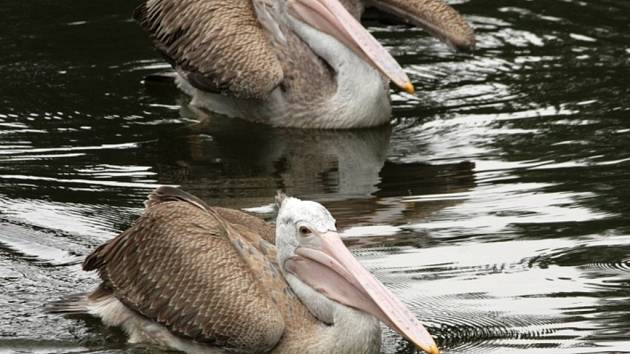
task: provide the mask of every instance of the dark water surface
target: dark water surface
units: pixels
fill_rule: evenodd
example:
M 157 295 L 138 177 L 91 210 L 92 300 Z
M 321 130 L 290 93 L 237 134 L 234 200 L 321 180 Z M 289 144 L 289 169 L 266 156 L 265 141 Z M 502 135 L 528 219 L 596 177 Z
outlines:
M 91 289 L 97 276 L 80 271 L 79 261 L 95 247 L 125 228 L 141 211 L 142 202 L 150 189 L 162 184 L 179 185 L 212 204 L 247 209 L 267 215 L 273 193 L 280 187 L 292 194 L 324 203 L 338 219 L 359 259 L 408 303 L 435 335 L 445 353 L 630 353 L 630 79 L 630 4 L 627 0 L 457 1 L 456 7 L 473 23 L 479 40 L 475 55 L 455 54 L 420 30 L 401 27 L 372 26 L 373 32 L 391 49 L 418 87 L 418 97 L 395 94 L 393 127 L 343 132 L 298 131 L 269 128 L 218 117 L 206 117 L 185 107 L 186 99 L 170 84 L 143 85 L 143 76 L 167 68 L 131 17 L 134 1 L 6 1 L 0 7 L 0 318 L 0 352 L 113 352 L 144 351 L 126 344 L 124 336 L 97 323 L 45 314 L 40 305 L 64 294 Z M 385 352 L 412 353 L 406 342 L 387 331 Z

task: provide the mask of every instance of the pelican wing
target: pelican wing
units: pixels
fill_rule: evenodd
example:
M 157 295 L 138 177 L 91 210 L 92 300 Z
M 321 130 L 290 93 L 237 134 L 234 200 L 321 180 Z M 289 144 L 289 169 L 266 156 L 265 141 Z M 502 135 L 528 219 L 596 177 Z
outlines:
M 256 234 L 263 238 L 267 242 L 275 244 L 275 227 L 261 219 L 239 211 L 232 209 L 216 207 L 211 208 L 204 202 L 195 196 L 180 189 L 167 186 L 162 186 L 151 193 L 148 198 L 145 204 L 147 208 L 160 203 L 168 201 L 182 201 L 187 202 L 207 211 L 211 209 L 217 213 L 223 219 L 228 223 L 243 230 L 256 230 Z M 245 231 L 242 235 L 249 235 L 249 232 Z M 275 262 L 275 257 L 271 259 Z
M 221 212 L 207 206 L 200 200 L 177 189 L 162 187 L 150 195 L 144 214 L 126 231 L 95 250 L 84 262 L 84 270 L 98 270 L 103 282 L 99 289 L 107 289 L 127 307 L 164 326 L 177 335 L 213 346 L 219 346 L 239 352 L 265 352 L 276 346 L 285 329 L 285 323 L 278 305 L 287 286 L 275 263 L 275 247 L 261 238 L 243 219 L 233 224 L 222 217 Z
M 135 10 L 134 17 L 150 35 L 156 47 L 179 72 L 184 74 L 190 83 L 198 89 L 211 92 L 225 92 L 242 98 L 263 98 L 268 94 L 282 81 L 283 73 L 281 66 L 257 19 L 251 0 L 146 0 Z

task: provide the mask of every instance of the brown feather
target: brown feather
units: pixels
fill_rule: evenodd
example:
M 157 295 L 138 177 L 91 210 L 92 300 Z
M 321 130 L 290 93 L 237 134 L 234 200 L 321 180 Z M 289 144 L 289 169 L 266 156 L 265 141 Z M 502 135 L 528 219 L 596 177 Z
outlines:
M 282 81 L 283 73 L 281 66 L 256 18 L 252 3 L 248 0 L 146 0 L 134 13 L 135 18 L 150 35 L 156 47 L 174 67 L 186 73 L 189 82 L 201 90 L 219 92 L 226 91 L 237 97 L 248 98 L 264 98 Z
M 163 325 L 177 335 L 194 340 L 247 352 L 267 351 L 275 346 L 284 331 L 284 320 L 277 306 L 266 290 L 265 277 L 259 274 L 261 270 L 252 268 L 275 267 L 255 246 L 238 234 L 212 211 L 206 212 L 189 203 L 176 201 L 169 201 L 157 204 L 147 210 L 132 227 L 97 250 L 87 258 L 84 266 L 86 270 L 97 269 L 107 288 L 111 288 L 115 297 L 131 309 Z M 238 242 L 252 261 L 244 262 L 241 250 L 233 245 Z
M 237 225 L 241 226 L 244 234 L 249 234 L 253 230 L 257 231 L 252 234 L 256 236 L 247 239 L 254 244 L 257 242 L 256 238 L 262 237 L 262 239 L 272 245 L 275 244 L 275 227 L 261 219 L 242 212 L 237 210 L 217 207 L 214 207 L 213 210 L 222 218 L 236 228 Z
M 93 301 L 112 294 L 128 308 L 164 326 L 177 336 L 240 352 L 260 353 L 274 349 L 274 353 L 295 353 L 295 343 L 307 343 L 311 340 L 308 329 L 318 328 L 318 322 L 293 293 L 276 265 L 276 247 L 262 237 L 272 240 L 274 228 L 262 220 L 236 210 L 209 207 L 201 200 L 176 188 L 160 187 L 149 196 L 145 211 L 128 230 L 101 246 L 88 256 L 83 264 L 84 270 L 98 270 L 103 282 L 90 296 Z

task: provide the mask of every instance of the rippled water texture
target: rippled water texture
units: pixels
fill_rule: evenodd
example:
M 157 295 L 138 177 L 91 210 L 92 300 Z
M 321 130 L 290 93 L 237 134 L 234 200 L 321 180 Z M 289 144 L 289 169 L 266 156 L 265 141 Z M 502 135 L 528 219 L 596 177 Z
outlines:
M 102 327 L 98 322 L 44 314 L 40 305 L 64 294 L 87 290 L 95 285 L 97 276 L 80 271 L 79 263 L 90 250 L 128 226 L 139 213 L 146 194 L 158 184 L 179 185 L 212 204 L 247 209 L 265 216 L 275 189 L 322 202 L 335 214 L 359 259 L 408 303 L 436 336 L 445 353 L 630 353 L 630 118 L 630 4 L 627 0 L 457 1 L 455 5 L 476 27 L 479 48 L 473 55 L 455 54 L 420 30 L 394 26 L 372 26 L 371 31 L 390 48 L 420 90 L 417 97 L 394 93 L 394 126 L 360 131 L 326 132 L 273 129 L 191 111 L 172 84 L 142 84 L 143 76 L 168 68 L 130 17 L 134 4 L 128 1 L 2 1 L 0 44 L 0 352 L 121 352 L 146 350 L 128 346 L 120 332 Z M 412 353 L 412 349 L 400 338 L 387 331 L 385 352 Z

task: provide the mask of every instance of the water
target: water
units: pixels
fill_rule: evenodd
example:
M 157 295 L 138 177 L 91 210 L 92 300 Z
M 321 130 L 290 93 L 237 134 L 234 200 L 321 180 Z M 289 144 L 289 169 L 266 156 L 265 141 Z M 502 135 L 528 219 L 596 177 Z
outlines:
M 81 272 L 79 263 L 90 250 L 127 227 L 141 211 L 142 202 L 149 191 L 160 184 L 179 185 L 214 205 L 249 208 L 265 217 L 275 189 L 322 202 L 333 212 L 359 260 L 397 293 L 429 327 L 445 353 L 630 353 L 630 147 L 630 102 L 630 5 L 626 0 L 574 1 L 457 1 L 457 7 L 476 27 L 479 48 L 473 55 L 454 54 L 421 31 L 402 27 L 371 27 L 376 36 L 391 49 L 420 90 L 417 97 L 394 93 L 393 127 L 344 132 L 326 132 L 273 129 L 219 117 L 205 117 L 182 106 L 187 100 L 168 84 L 143 85 L 143 76 L 166 68 L 130 15 L 134 5 L 126 1 L 90 2 L 3 1 L 0 48 L 0 229 L 0 352 L 69 352 L 112 353 L 145 351 L 125 344 L 125 336 L 98 323 L 44 314 L 42 304 L 66 294 L 91 289 L 96 283 L 96 275 Z M 387 331 L 385 352 L 412 353 L 406 342 Z

